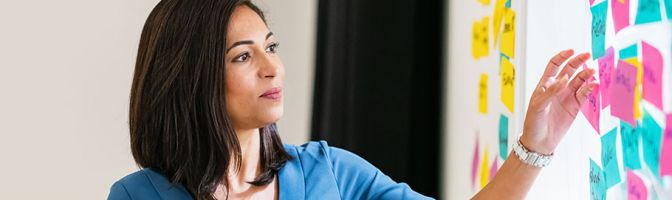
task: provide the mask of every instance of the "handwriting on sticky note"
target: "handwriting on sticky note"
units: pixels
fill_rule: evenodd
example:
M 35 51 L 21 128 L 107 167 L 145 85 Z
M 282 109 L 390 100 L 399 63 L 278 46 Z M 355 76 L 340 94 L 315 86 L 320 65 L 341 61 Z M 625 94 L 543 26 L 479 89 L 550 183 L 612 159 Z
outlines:
M 602 166 L 604 167 L 604 171 L 606 183 L 606 187 L 607 189 L 617 184 L 621 181 L 616 150 L 616 140 L 618 132 L 616 128 L 615 128 L 610 131 L 601 137 L 601 142 L 602 146 L 601 148 L 602 152 L 601 157 L 602 155 Z
M 480 80 L 479 83 L 479 112 L 483 114 L 487 114 L 488 110 L 488 74 L 483 73 L 485 74 L 481 74 Z
M 473 23 L 472 36 L 472 55 L 474 59 L 478 59 L 482 57 L 488 56 L 489 50 L 489 45 L 488 47 L 489 39 L 489 34 L 488 30 L 489 24 L 489 17 L 484 17 L 481 21 L 477 21 Z
M 623 155 L 623 159 L 625 168 L 634 169 L 640 169 L 641 167 L 639 156 L 639 131 L 635 129 L 627 123 L 621 120 L 620 126 L 622 147 Z
M 641 133 L 643 154 L 644 160 L 648 167 L 655 176 L 659 176 L 660 156 L 660 150 L 662 135 L 662 129 L 654 119 L 645 111 L 642 122 L 642 129 Z
M 608 7 L 607 1 L 602 1 L 604 2 L 598 4 L 591 7 L 592 19 L 592 52 L 593 59 L 595 59 L 603 56 L 605 51 L 605 41 L 606 23 L 606 19 Z
M 515 21 L 517 16 L 513 10 L 509 8 L 504 8 L 504 26 L 502 32 L 502 39 L 500 49 L 503 54 L 512 59 L 514 58 L 515 48 L 515 35 L 516 25 Z
M 508 124 L 509 122 L 508 117 L 504 116 L 506 115 L 501 114 L 500 116 L 499 123 L 499 153 L 500 157 L 504 160 L 506 160 L 508 155 L 508 138 L 509 128 Z
M 641 24 L 660 21 L 661 19 L 660 7 L 659 2 L 658 0 L 639 0 L 638 3 L 637 15 L 635 20 L 635 24 Z
M 611 106 L 611 114 L 630 124 L 631 126 L 635 126 L 634 111 L 635 88 L 636 84 L 636 79 L 637 69 L 629 63 L 619 60 L 617 67 L 614 72 L 613 76 L 613 80 L 610 91 L 612 108 Z
M 593 200 L 602 200 L 606 198 L 606 183 L 604 179 L 604 174 L 601 168 L 591 159 L 590 160 L 590 170 L 589 174 L 590 188 L 590 199 Z
M 488 159 L 489 159 L 488 150 L 487 146 L 486 145 L 485 149 L 483 157 L 482 156 L 480 175 L 480 189 L 484 188 L 487 184 L 489 182 L 490 174 L 489 175 L 490 172 L 489 167 L 490 167 Z
M 611 0 L 612 14 L 612 15 L 615 31 L 618 32 L 629 25 L 629 5 L 630 0 Z
M 593 92 L 589 94 L 581 109 L 581 111 L 586 118 L 592 126 L 598 135 L 600 134 L 600 129 L 599 125 L 600 121 L 600 114 L 601 110 L 600 103 L 600 89 L 599 85 L 594 87 L 595 88 Z M 592 77 L 586 82 L 591 82 L 595 80 L 595 79 L 596 78 Z
M 647 200 L 648 198 L 648 193 L 647 188 L 641 178 L 631 170 L 627 170 L 627 183 L 628 199 L 631 200 Z
M 643 78 L 642 82 L 643 94 L 643 98 L 651 103 L 659 109 L 663 110 L 662 95 L 662 89 L 663 62 L 663 58 L 659 50 L 654 47 L 646 42 L 642 41 L 642 55 L 643 59 L 642 63 L 643 69 Z
M 606 50 L 606 52 L 604 56 L 598 60 L 599 69 L 598 73 L 600 81 L 601 107 L 603 109 L 610 105 L 610 93 L 609 93 L 612 80 L 612 72 L 614 69 L 614 50 L 612 46 Z
M 512 63 L 506 57 L 502 57 L 501 60 L 501 100 L 511 113 L 515 112 L 514 111 L 514 99 L 515 89 L 514 85 L 515 81 L 515 69 Z

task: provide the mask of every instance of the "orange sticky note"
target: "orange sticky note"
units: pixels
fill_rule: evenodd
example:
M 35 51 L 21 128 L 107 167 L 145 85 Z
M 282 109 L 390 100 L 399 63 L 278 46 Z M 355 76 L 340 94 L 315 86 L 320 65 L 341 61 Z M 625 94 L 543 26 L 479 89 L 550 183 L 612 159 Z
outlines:
M 506 57 L 502 57 L 501 60 L 501 99 L 504 104 L 509 110 L 512 114 L 514 111 L 514 93 L 515 89 L 514 85 L 515 81 L 515 70 L 513 65 Z
M 502 32 L 502 37 L 500 49 L 502 53 L 510 58 L 514 58 L 515 40 L 515 31 L 516 27 L 515 18 L 515 13 L 512 9 L 506 8 L 504 10 L 504 26 Z
M 483 114 L 487 114 L 488 110 L 488 74 L 483 73 L 485 74 L 481 74 L 480 80 L 479 83 L 479 112 Z

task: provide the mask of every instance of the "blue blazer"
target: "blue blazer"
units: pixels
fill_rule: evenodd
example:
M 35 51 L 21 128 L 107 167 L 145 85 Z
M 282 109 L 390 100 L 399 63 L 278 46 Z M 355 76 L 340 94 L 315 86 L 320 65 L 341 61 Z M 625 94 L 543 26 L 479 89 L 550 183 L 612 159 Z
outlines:
M 285 150 L 293 157 L 278 172 L 279 200 L 316 199 L 432 199 L 415 192 L 406 183 L 397 183 L 359 156 L 345 150 L 328 146 L 325 141 L 307 143 L 301 146 L 285 145 Z M 167 199 L 183 200 L 192 199 L 190 194 L 181 184 L 173 184 L 164 176 L 150 169 L 142 169 L 123 178 L 113 184 L 107 200 L 123 200 L 140 199 L 144 200 Z

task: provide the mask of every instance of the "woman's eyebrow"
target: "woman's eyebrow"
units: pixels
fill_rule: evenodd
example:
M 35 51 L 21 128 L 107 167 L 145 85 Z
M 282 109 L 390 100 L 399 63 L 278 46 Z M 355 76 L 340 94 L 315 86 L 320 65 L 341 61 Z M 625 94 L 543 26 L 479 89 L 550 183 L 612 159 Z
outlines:
M 227 53 L 233 48 L 240 45 L 251 45 L 255 43 L 251 40 L 242 40 L 244 41 L 240 41 L 236 42 L 229 47 L 225 52 Z M 273 33 L 271 32 L 269 32 L 266 36 L 265 38 L 266 40 L 272 36 L 273 36 Z

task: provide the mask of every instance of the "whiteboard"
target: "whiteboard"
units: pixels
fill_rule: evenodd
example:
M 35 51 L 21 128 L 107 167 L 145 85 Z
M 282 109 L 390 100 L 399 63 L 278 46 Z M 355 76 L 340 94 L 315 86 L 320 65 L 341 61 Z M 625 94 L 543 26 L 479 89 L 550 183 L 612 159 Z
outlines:
M 445 74 L 443 139 L 444 154 L 443 199 L 467 199 L 480 190 L 479 182 L 482 166 L 477 166 L 476 183 L 472 182 L 473 152 L 478 149 L 479 158 L 478 165 L 482 165 L 485 148 L 488 149 L 490 164 L 498 151 L 498 125 L 500 113 L 509 116 L 508 146 L 513 143 L 521 131 L 526 105 L 549 59 L 560 50 L 572 48 L 579 52 L 591 52 L 591 16 L 589 0 L 541 1 L 511 1 L 511 8 L 517 11 L 516 56 L 512 61 L 516 68 L 515 112 L 509 112 L 500 104 L 498 84 L 489 84 L 489 113 L 483 114 L 478 112 L 478 81 L 480 73 L 488 73 L 496 77 L 499 72 L 498 57 L 492 55 L 498 49 L 490 49 L 490 56 L 475 60 L 471 54 L 472 23 L 484 16 L 492 16 L 495 0 L 485 5 L 476 0 L 462 1 L 449 1 L 446 24 L 448 36 L 446 45 L 448 52 Z M 601 110 L 599 135 L 593 128 L 581 112 L 556 151 L 556 155 L 551 165 L 543 169 L 527 197 L 529 199 L 590 199 L 590 159 L 594 160 L 601 168 L 601 136 L 618 126 L 621 120 L 611 115 L 611 107 Z M 639 0 L 630 0 L 630 26 L 615 34 L 611 8 L 608 9 L 605 42 L 606 47 L 614 47 L 617 58 L 619 50 L 639 42 L 638 60 L 642 59 L 640 41 L 646 41 L 659 50 L 663 58 L 663 109 L 658 109 L 645 99 L 639 103 L 664 130 L 666 124 L 665 113 L 672 112 L 672 53 L 671 49 L 672 27 L 666 17 L 664 1 L 660 1 L 662 22 L 634 25 Z M 633 170 L 644 182 L 649 199 L 672 199 L 672 177 L 664 176 L 657 181 L 646 165 L 641 150 L 639 150 L 642 169 Z M 627 199 L 628 195 L 620 131 L 616 140 L 616 151 L 621 182 L 606 190 L 606 199 Z M 597 68 L 597 60 L 590 60 L 586 66 Z M 672 159 L 672 155 L 662 156 L 661 160 Z M 605 0 L 596 0 L 593 5 L 599 4 Z M 504 159 L 497 158 L 500 167 Z M 640 138 L 640 148 L 645 148 Z M 494 78 L 489 83 L 496 83 Z

